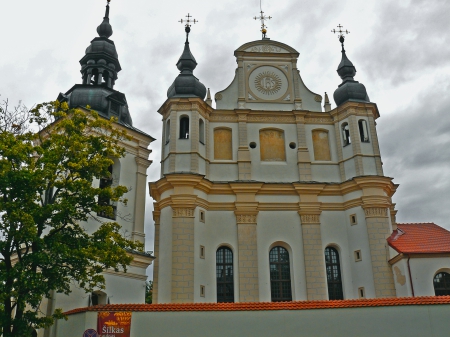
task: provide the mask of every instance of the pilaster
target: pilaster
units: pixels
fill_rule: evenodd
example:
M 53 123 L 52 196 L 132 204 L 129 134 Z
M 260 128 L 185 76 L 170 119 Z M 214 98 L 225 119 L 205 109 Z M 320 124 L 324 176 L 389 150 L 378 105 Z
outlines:
M 239 120 L 238 125 L 239 135 L 238 160 L 237 159 L 238 165 L 238 170 L 239 180 L 251 180 L 251 161 L 250 152 L 248 147 L 247 126 L 247 117 L 248 111 L 237 111 Z
M 158 296 L 159 274 L 159 269 L 160 235 L 160 217 L 161 213 L 158 209 L 153 211 L 154 227 L 155 225 L 154 245 L 154 255 L 156 258 L 153 263 L 154 264 L 153 279 L 153 286 L 152 303 L 157 304 L 158 302 Z
M 358 126 L 357 119 L 355 115 L 350 115 L 349 118 L 350 133 L 352 149 L 353 151 L 355 167 L 356 176 L 360 176 L 364 175 L 364 170 L 362 158 L 361 147 L 361 143 Z
M 176 149 L 176 144 L 178 137 L 177 131 L 179 127 L 178 115 L 177 111 L 171 111 L 170 114 L 170 134 L 169 157 L 167 158 L 169 161 L 168 169 L 169 167 L 169 172 L 163 172 L 166 173 L 175 172 L 176 168 L 176 155 L 175 157 Z
M 133 240 L 138 242 L 145 243 L 144 225 L 145 215 L 146 184 L 147 174 L 146 175 L 147 168 L 151 165 L 152 161 L 143 158 L 135 157 L 135 159 L 137 166 L 136 179 L 135 200 L 134 219 L 132 236 Z
M 194 111 L 192 111 L 190 136 L 191 140 L 191 148 L 190 161 L 191 159 L 190 171 L 194 173 L 198 173 L 199 171 L 199 119 L 198 112 Z
M 194 211 L 195 207 L 185 207 L 172 205 L 173 212 L 172 219 L 172 278 L 171 303 L 192 303 L 194 300 Z
M 392 270 L 388 262 L 389 259 L 386 239 L 390 236 L 391 232 L 388 216 L 388 208 L 384 205 L 366 204 L 368 205 L 363 205 L 369 242 L 375 290 L 376 297 L 380 298 L 389 297 L 395 297 L 396 293 L 395 288 Z
M 312 181 L 311 165 L 311 161 L 309 152 L 307 146 L 306 139 L 305 122 L 304 118 L 306 113 L 302 113 L 294 112 L 296 119 L 297 132 L 298 148 L 297 152 L 298 162 L 297 160 L 299 175 L 299 181 Z

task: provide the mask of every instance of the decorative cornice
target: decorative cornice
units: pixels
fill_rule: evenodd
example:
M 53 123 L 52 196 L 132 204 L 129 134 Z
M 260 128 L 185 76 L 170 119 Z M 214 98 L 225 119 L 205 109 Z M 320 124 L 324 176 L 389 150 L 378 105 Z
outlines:
M 237 224 L 256 224 L 257 222 L 257 214 L 236 214 L 236 220 Z
M 375 207 L 365 207 L 363 206 L 366 218 L 371 218 L 388 217 L 387 208 Z
M 300 214 L 301 222 L 302 226 L 304 224 L 320 224 L 320 215 L 318 214 Z
M 172 205 L 173 210 L 173 214 L 172 217 L 175 218 L 181 218 L 179 217 L 186 218 L 193 218 L 194 216 L 194 209 L 190 208 L 173 208 L 173 206 Z

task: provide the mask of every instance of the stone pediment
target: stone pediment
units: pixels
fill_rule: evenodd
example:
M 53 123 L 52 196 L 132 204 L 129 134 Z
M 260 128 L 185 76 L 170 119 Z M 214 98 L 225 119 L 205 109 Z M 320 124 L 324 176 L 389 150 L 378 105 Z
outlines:
M 283 53 L 288 54 L 292 53 L 299 54 L 296 50 L 286 44 L 275 41 L 267 40 L 259 40 L 250 42 L 243 45 L 236 50 L 236 52 L 269 53 Z

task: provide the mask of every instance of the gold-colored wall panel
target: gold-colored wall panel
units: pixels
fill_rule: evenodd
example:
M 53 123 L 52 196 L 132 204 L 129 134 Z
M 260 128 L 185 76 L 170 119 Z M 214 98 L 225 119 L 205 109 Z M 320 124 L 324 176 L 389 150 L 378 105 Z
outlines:
M 280 130 L 272 129 L 266 129 L 260 131 L 260 147 L 261 161 L 286 161 L 285 149 L 285 145 L 284 132 Z
M 314 150 L 314 157 L 316 161 L 330 161 L 331 159 L 330 149 L 329 142 L 328 131 L 322 130 L 313 130 L 312 133 L 313 144 Z
M 232 160 L 232 130 L 223 128 L 214 129 L 214 159 L 219 160 Z

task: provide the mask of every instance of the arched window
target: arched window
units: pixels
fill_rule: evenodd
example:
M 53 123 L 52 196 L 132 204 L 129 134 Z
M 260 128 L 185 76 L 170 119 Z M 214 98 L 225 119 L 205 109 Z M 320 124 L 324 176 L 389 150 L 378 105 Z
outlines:
M 216 270 L 217 292 L 217 302 L 234 302 L 234 291 L 233 268 L 233 254 L 230 248 L 226 247 L 220 247 L 216 253 Z
M 165 136 L 165 141 L 167 145 L 170 141 L 170 119 L 168 119 L 166 123 Z
M 291 301 L 292 299 L 290 269 L 289 254 L 287 250 L 280 246 L 276 246 L 270 251 L 269 256 L 270 270 L 271 292 L 271 300 L 275 302 L 276 301 Z
M 342 300 L 343 298 L 342 282 L 341 275 L 339 255 L 338 251 L 332 247 L 327 247 L 325 250 L 325 255 L 326 269 L 328 290 L 329 300 Z
M 362 119 L 358 121 L 358 124 L 360 136 L 361 142 L 369 142 L 369 134 L 367 125 L 367 121 Z
M 91 84 L 95 85 L 98 84 L 99 80 L 99 72 L 97 68 L 94 68 L 92 71 L 92 73 L 90 83 Z
M 214 160 L 232 160 L 232 130 L 227 128 L 215 128 L 214 131 Z
M 344 123 L 343 125 L 342 123 L 342 127 L 343 143 L 344 145 L 342 146 L 346 146 L 350 144 L 351 144 L 350 133 L 349 127 L 348 123 Z
M 285 148 L 285 144 L 284 133 L 282 130 L 272 129 L 266 129 L 264 130 L 260 130 L 259 136 L 260 138 L 260 149 L 261 161 L 286 161 Z
M 204 134 L 205 132 L 205 124 L 204 122 L 200 117 L 199 122 L 199 139 L 200 143 L 205 144 Z
M 441 272 L 437 274 L 436 274 L 433 280 L 433 283 L 435 292 L 435 296 L 445 296 L 450 295 L 450 274 L 446 272 Z
M 107 295 L 105 292 L 101 291 L 95 291 L 91 293 L 91 302 L 90 304 L 94 306 L 97 305 L 106 305 L 107 303 Z
M 331 159 L 328 132 L 327 130 L 314 130 L 313 129 L 312 134 L 314 153 L 314 159 L 317 161 L 330 161 Z
M 105 208 L 96 213 L 98 214 L 96 215 L 106 218 L 114 220 L 116 219 L 116 206 L 111 205 L 111 200 L 109 196 L 99 195 L 98 198 L 98 205 L 103 207 L 110 206 Z M 108 168 L 110 175 L 105 177 L 100 178 L 99 188 L 102 189 L 110 188 L 113 184 L 113 172 L 117 171 L 112 169 L 118 167 L 120 173 L 120 163 L 115 162 L 114 165 L 110 165 Z
M 189 137 L 189 117 L 187 116 L 182 116 L 180 119 L 180 139 L 188 139 Z

